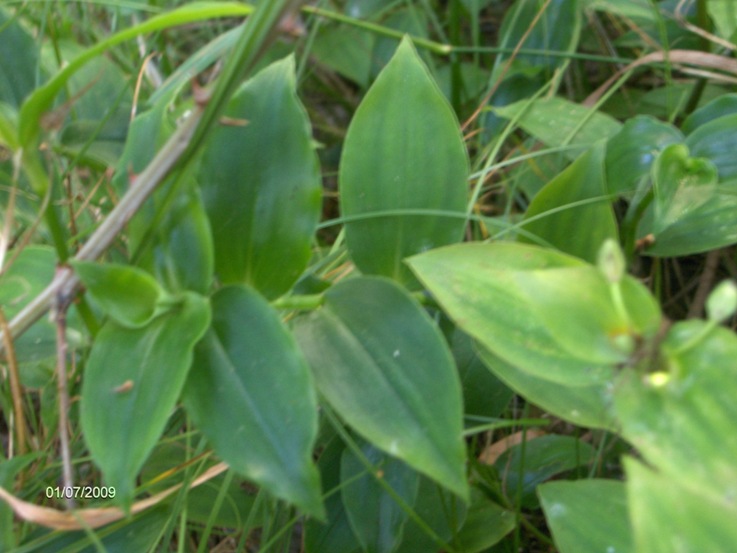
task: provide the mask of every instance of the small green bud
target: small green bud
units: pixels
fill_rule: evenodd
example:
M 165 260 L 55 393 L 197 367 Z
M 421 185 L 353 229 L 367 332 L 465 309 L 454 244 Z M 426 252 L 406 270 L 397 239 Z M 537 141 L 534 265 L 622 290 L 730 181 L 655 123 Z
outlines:
M 721 323 L 733 315 L 737 309 L 737 286 L 733 280 L 725 280 L 718 285 L 711 293 L 708 298 L 706 304 L 706 308 L 707 318 L 711 321 Z
M 597 265 L 599 269 L 605 277 L 609 283 L 617 283 L 621 281 L 625 273 L 626 266 L 624 256 L 621 249 L 616 241 L 612 239 L 607 239 L 602 245 L 598 254 Z

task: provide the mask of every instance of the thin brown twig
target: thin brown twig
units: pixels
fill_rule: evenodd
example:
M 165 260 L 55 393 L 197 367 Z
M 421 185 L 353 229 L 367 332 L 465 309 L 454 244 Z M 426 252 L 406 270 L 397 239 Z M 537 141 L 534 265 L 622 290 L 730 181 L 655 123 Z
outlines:
M 699 318 L 703 316 L 704 312 L 704 308 L 709 294 L 713 287 L 721 255 L 721 250 L 712 250 L 707 253 L 705 261 L 704 269 L 699 278 L 699 283 L 692 302 L 689 307 L 687 318 Z
M 137 176 L 135 183 L 82 247 L 74 258 L 78 260 L 95 260 L 111 245 L 131 218 L 139 209 L 157 186 L 168 174 L 188 147 L 190 140 L 198 125 L 202 112 L 199 106 L 171 137 L 142 173 Z M 65 297 L 71 297 L 80 280 L 69 267 L 60 267 L 50 284 L 12 319 L 8 325 L 11 336 L 16 337 L 26 330 L 50 308 L 58 293 Z
M 21 455 L 25 454 L 27 450 L 27 438 L 28 434 L 26 421 L 23 407 L 22 388 L 13 341 L 8 330 L 8 323 L 1 305 L 0 308 L 0 327 L 3 332 L 3 338 L 5 353 L 5 357 L 7 361 L 13 409 L 15 416 L 15 431 L 18 454 Z
M 474 112 L 463 124 L 461 128 L 462 133 L 474 121 L 475 121 L 486 106 L 500 85 L 510 68 L 512 63 L 540 18 L 552 0 L 546 0 L 545 4 L 539 10 L 514 49 L 509 58 L 505 63 L 499 76 L 489 92 L 485 96 L 480 103 L 478 107 Z

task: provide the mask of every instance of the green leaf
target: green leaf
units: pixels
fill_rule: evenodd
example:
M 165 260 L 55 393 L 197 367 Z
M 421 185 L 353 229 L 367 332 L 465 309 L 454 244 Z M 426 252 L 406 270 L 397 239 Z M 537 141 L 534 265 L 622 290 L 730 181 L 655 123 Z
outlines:
M 452 335 L 452 351 L 462 384 L 464 401 L 464 414 L 479 417 L 500 417 L 507 407 L 515 392 L 508 387 L 489 371 L 477 354 L 473 346 L 473 341 L 471 337 L 458 329 Z
M 594 147 L 578 158 L 575 162 L 546 185 L 534 198 L 525 214 L 524 229 L 562 251 L 592 262 L 596 260 L 599 249 L 607 238 L 617 239 L 617 225 L 606 189 L 603 159 L 603 147 Z M 532 241 L 525 235 L 524 241 Z
M 495 355 L 481 345 L 477 345 L 479 357 L 494 374 L 507 385 L 529 401 L 537 405 L 552 414 L 579 426 L 605 429 L 613 431 L 617 429 L 613 416 L 607 407 L 611 402 L 611 384 L 605 381 L 581 386 L 558 383 L 519 369 Z
M 703 125 L 727 115 L 737 114 L 737 94 L 733 93 L 722 94 L 710 102 L 696 110 L 685 119 L 681 127 L 682 131 L 688 135 Z M 708 5 L 716 4 L 715 0 L 709 0 Z
M 126 553 L 132 551 L 148 551 L 155 547 L 157 543 L 161 538 L 161 530 L 167 525 L 172 513 L 164 506 L 158 505 L 133 518 L 113 523 L 94 531 L 95 542 L 90 538 L 91 531 L 56 532 L 48 534 L 50 540 L 42 538 L 38 540 L 44 542 L 32 550 L 41 553 L 56 553 L 72 551 L 79 553 L 97 553 L 101 551 L 100 545 L 106 553 Z M 28 552 L 32 542 L 25 544 L 26 548 L 17 548 Z
M 622 436 L 635 446 L 647 462 L 673 481 L 681 479 L 683 474 L 688 474 L 688 487 L 705 496 L 713 496 L 719 500 L 733 505 L 732 499 L 737 493 L 737 467 L 733 461 L 737 456 L 737 441 L 731 439 L 737 414 L 737 405 L 734 400 L 737 394 L 737 376 L 732 369 L 737 358 L 737 336 L 726 329 L 714 326 L 712 322 L 690 321 L 673 325 L 659 350 L 665 358 L 667 372 L 659 374 L 659 379 L 645 378 L 636 371 L 626 371 L 616 387 L 614 406 L 620 420 Z
M 38 43 L 22 25 L 17 17 L 11 17 L 6 10 L 0 8 L 0 58 L 3 62 L 0 66 L 0 101 L 16 108 L 20 106 L 26 96 L 32 92 L 37 85 L 38 55 Z
M 514 513 L 503 508 L 487 498 L 485 494 L 474 487 L 471 496 L 471 503 L 468 510 L 466 519 L 460 531 L 454 538 L 453 544 L 458 544 L 457 549 L 465 553 L 478 553 L 487 549 L 497 543 L 516 527 L 516 522 Z
M 654 215 L 653 230 L 656 242 L 659 233 L 675 222 L 695 211 L 710 199 L 716 191 L 717 177 L 716 167 L 708 160 L 689 157 L 689 150 L 686 145 L 674 144 L 665 148 L 658 157 L 653 167 Z
M 673 126 L 658 120 L 650 116 L 637 116 L 628 120 L 620 131 L 607 141 L 605 165 L 606 163 L 607 187 L 610 193 L 621 194 L 634 192 L 640 180 L 649 175 L 652 164 L 660 151 L 670 144 L 683 142 L 684 138 L 681 132 Z
M 82 388 L 81 421 L 85 439 L 94 461 L 101 467 L 107 485 L 116 487 L 116 500 L 126 508 L 130 506 L 134 494 L 135 478 L 152 449 L 156 444 L 179 397 L 192 361 L 192 348 L 204 333 L 210 321 L 210 310 L 206 299 L 192 293 L 185 293 L 180 304 L 166 314 L 154 319 L 144 327 L 133 329 L 122 327 L 112 320 L 108 321 L 98 333 L 87 362 Z
M 528 290 L 520 285 L 519 273 L 532 270 L 587 267 L 582 261 L 562 253 L 527 245 L 501 242 L 492 244 L 469 243 L 433 250 L 411 258 L 408 263 L 421 281 L 460 328 L 503 359 L 533 376 L 572 386 L 581 386 L 608 381 L 612 374 L 612 368 L 582 360 L 563 348 L 540 317 L 538 309 L 529 298 Z
M 668 257 L 688 255 L 717 249 L 737 243 L 737 181 L 733 181 L 716 186 L 708 199 L 697 208 L 688 212 L 686 216 L 680 217 L 658 233 L 653 244 L 647 247 L 644 252 L 648 255 Z M 653 226 L 652 210 L 648 210 L 638 229 L 638 235 L 642 237 L 652 234 Z M 683 206 L 687 211 L 689 206 Z
M 242 286 L 230 286 L 221 289 L 211 298 L 213 317 L 211 328 L 195 351 L 195 361 L 185 387 L 184 400 L 188 412 L 211 443 L 218 455 L 240 474 L 254 481 L 276 496 L 291 502 L 308 513 L 320 517 L 324 517 L 318 473 L 310 458 L 317 430 L 317 403 L 309 371 L 293 339 L 272 307 L 255 290 Z
M 520 493 L 522 507 L 537 507 L 535 492 L 538 485 L 561 473 L 580 467 L 585 467 L 594 461 L 596 453 L 591 445 L 572 436 L 555 435 L 551 434 L 527 440 L 522 444 L 516 444 L 500 455 L 494 464 L 504 482 L 507 497 L 514 502 Z
M 286 293 L 304 271 L 311 255 L 311 242 L 319 218 L 321 182 L 307 115 L 296 94 L 293 56 L 269 66 L 243 85 L 230 102 L 224 113 L 227 121 L 216 128 L 207 140 L 198 177 L 206 210 L 210 220 L 215 248 L 215 271 L 223 283 L 248 283 L 270 299 Z
M 193 182 L 185 182 L 169 206 L 163 206 L 165 195 L 169 187 L 165 186 L 138 212 L 130 226 L 130 235 L 129 244 L 132 250 L 141 252 L 136 264 L 153 273 L 160 282 L 164 282 L 169 289 L 176 291 L 189 290 L 204 294 L 208 292 L 212 284 L 214 272 L 214 255 L 211 231 L 199 190 Z M 156 213 L 164 209 L 160 220 L 154 225 Z
M 625 484 L 619 481 L 592 479 L 572 482 L 563 481 L 546 483 L 538 487 L 538 492 L 548 525 L 552 532 L 555 543 L 561 553 L 601 552 L 632 553 L 636 551 L 654 551 L 648 547 L 635 549 L 628 514 Z M 659 528 L 661 536 L 670 534 L 673 524 L 669 521 Z
M 571 150 L 566 153 L 570 159 L 575 159 L 583 149 L 587 149 L 597 142 L 615 135 L 622 128 L 621 124 L 608 115 L 558 97 L 530 101 L 526 99 L 501 107 L 493 108 L 496 114 L 507 119 L 515 120 L 522 129 L 548 146 L 555 147 L 562 145 L 581 146 L 579 150 Z M 525 42 L 525 47 L 529 47 Z
M 353 553 L 361 550 L 360 545 L 350 526 L 340 493 L 331 493 L 325 497 L 326 521 L 319 521 L 310 517 L 305 523 L 305 532 L 304 545 L 306 553 Z M 321 452 L 318 462 L 323 488 L 328 491 L 335 490 L 340 484 L 341 459 L 344 448 L 344 443 L 337 439 L 332 439 Z
M 646 287 L 631 277 L 625 277 L 620 283 L 610 284 L 598 268 L 588 266 L 524 271 L 514 277 L 537 313 L 539 322 L 543 324 L 555 341 L 573 357 L 595 364 L 613 365 L 625 362 L 633 352 L 634 342 L 643 338 L 651 337 L 658 331 L 661 316 L 658 304 Z
M 581 25 L 581 10 L 578 0 L 552 0 L 545 6 L 545 10 L 540 14 L 541 5 L 537 2 L 530 2 L 526 0 L 518 0 L 505 13 L 500 32 L 500 47 L 515 48 L 522 42 L 524 48 L 552 52 L 574 52 L 579 40 Z M 554 70 L 565 63 L 564 57 L 540 54 L 520 54 L 514 57 L 514 62 L 525 67 L 542 69 L 546 79 L 551 77 Z M 499 70 L 512 55 L 507 53 L 497 57 L 491 79 L 497 79 Z
M 253 7 L 233 2 L 194 2 L 151 18 L 137 25 L 131 26 L 94 45 L 72 60 L 42 86 L 34 89 L 24 102 L 21 108 L 19 123 L 19 132 L 21 144 L 27 147 L 36 139 L 40 130 L 40 120 L 44 113 L 50 109 L 57 95 L 76 72 L 110 48 L 118 44 L 149 32 L 212 18 L 220 17 L 249 15 L 253 11 Z
M 57 259 L 53 248 L 46 246 L 34 246 L 26 246 L 9 266 L 6 262 L 0 275 L 0 304 L 7 320 L 11 320 L 38 295 L 44 290 L 54 276 Z M 43 359 L 55 356 L 56 328 L 47 317 L 42 317 L 22 335 L 13 342 L 18 363 L 37 363 Z M 44 383 L 27 381 L 25 371 L 20 371 L 24 385 L 35 387 Z M 8 255 L 14 254 L 16 250 L 11 250 Z M 51 376 L 47 374 L 44 382 Z
M 322 63 L 363 87 L 367 87 L 369 83 L 371 64 L 371 55 L 376 36 L 364 30 L 344 25 L 337 26 L 322 26 L 315 38 L 312 49 L 312 54 Z
M 465 503 L 429 479 L 421 477 L 414 507 L 414 511 L 424 524 L 424 529 L 413 519 L 408 520 L 405 529 L 403 540 L 396 553 L 424 553 L 440 551 L 443 547 L 443 543 L 439 543 L 438 539 L 446 543 L 453 543 L 451 538 L 457 537 L 460 529 L 466 520 L 468 508 Z M 435 534 L 435 538 L 428 534 L 428 529 Z M 470 498 L 474 499 L 474 488 Z
M 125 265 L 109 263 L 105 264 L 81 261 L 70 261 L 72 266 L 94 301 L 112 318 L 119 324 L 127 328 L 140 328 L 148 324 L 153 318 L 170 309 L 174 301 L 159 285 L 153 277 L 141 269 Z
M 388 276 L 405 283 L 415 282 L 401 260 L 415 253 L 461 240 L 465 223 L 464 215 L 467 192 L 468 159 L 457 121 L 451 108 L 418 56 L 410 40 L 405 38 L 359 106 L 349 128 L 344 145 L 339 176 L 342 212 L 346 220 L 346 241 L 352 259 L 363 273 Z
M 737 510 L 733 500 L 734 486 L 721 496 L 705 493 L 682 476 L 678 478 L 658 473 L 639 461 L 627 457 L 624 464 L 626 473 L 630 515 L 634 532 L 635 551 L 644 551 L 655 553 L 670 553 L 674 551 L 699 552 L 727 552 L 732 550 L 737 542 L 737 527 L 734 523 L 737 518 Z
M 406 6 L 394 11 L 382 21 L 382 26 L 393 31 L 417 38 L 424 39 L 428 38 L 428 22 L 424 9 L 408 4 Z M 373 49 L 369 57 L 371 64 L 371 76 L 374 80 L 389 62 L 397 50 L 401 41 L 396 38 L 387 36 L 377 35 L 373 45 Z M 417 53 L 427 68 L 433 69 L 433 61 L 428 52 L 424 49 Z
M 360 277 L 340 282 L 325 293 L 325 307 L 297 321 L 295 331 L 312 368 L 319 390 L 345 421 L 370 442 L 435 480 L 463 498 L 467 497 L 468 489 L 464 470 L 465 448 L 461 437 L 462 427 L 461 389 L 451 355 L 440 332 L 420 306 L 399 286 L 382 278 Z
M 719 117 L 700 126 L 687 137 L 686 144 L 690 149 L 692 157 L 705 158 L 711 161 L 717 168 L 720 180 L 724 180 L 737 178 L 737 163 L 732 146 L 737 140 L 737 112 Z
M 386 483 L 409 507 L 414 504 L 417 494 L 419 482 L 419 474 L 402 462 L 387 455 L 364 441 L 361 447 L 361 452 L 376 470 L 366 474 L 366 467 L 355 453 L 348 449 L 343 452 L 341 464 L 342 497 L 351 526 L 364 551 L 368 553 L 390 553 L 395 551 L 401 541 L 408 515 L 386 490 L 379 484 L 378 479 Z

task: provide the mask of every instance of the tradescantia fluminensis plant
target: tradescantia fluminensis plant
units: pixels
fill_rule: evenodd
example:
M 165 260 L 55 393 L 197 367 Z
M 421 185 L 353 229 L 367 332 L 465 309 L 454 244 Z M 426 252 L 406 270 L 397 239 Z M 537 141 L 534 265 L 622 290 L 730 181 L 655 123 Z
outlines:
M 328 246 L 319 237 L 323 189 L 314 125 L 299 95 L 296 55 L 275 56 L 242 81 L 242 72 L 258 62 L 289 2 L 263 2 L 255 9 L 241 4 L 201 3 L 162 14 L 81 53 L 38 89 L 20 79 L 0 90 L 0 141 L 16 163 L 15 187 L 25 186 L 41 197 L 58 184 L 39 156 L 42 137 L 58 147 L 58 153 L 116 167 L 110 187 L 119 204 L 101 221 L 83 220 L 91 235 L 76 253 L 69 250 L 71 222 L 56 204 L 34 206 L 44 217 L 45 237 L 56 249 L 41 244 L 8 250 L 13 258 L 0 276 L 5 361 L 9 376 L 2 410 L 14 413 L 14 446 L 0 465 L 2 548 L 64 550 L 102 544 L 111 550 L 149 550 L 174 533 L 176 517 L 205 522 L 203 545 L 213 526 L 247 534 L 255 526 L 275 538 L 300 523 L 306 552 L 483 552 L 529 524 L 520 512 L 541 508 L 559 551 L 726 551 L 737 539 L 734 531 L 737 445 L 734 440 L 737 339 L 723 324 L 737 309 L 736 286 L 725 281 L 706 300 L 707 320 L 670 321 L 655 293 L 627 270 L 643 255 L 656 259 L 704 252 L 735 243 L 734 167 L 723 143 L 734 137 L 734 100 L 728 94 L 692 112 L 678 127 L 641 114 L 622 123 L 604 111 L 535 93 L 562 67 L 559 61 L 523 55 L 505 70 L 503 54 L 492 72 L 495 87 L 516 101 L 494 104 L 483 113 L 487 141 L 517 128 L 554 150 L 556 171 L 538 187 L 524 175 L 519 181 L 530 201 L 521 217 L 481 216 L 476 208 L 496 154 L 468 147 L 455 112 L 463 95 L 445 88 L 422 37 L 375 36 L 361 27 L 331 27 L 316 33 L 314 51 L 321 61 L 366 88 L 345 134 L 337 177 L 341 231 Z M 91 135 L 77 119 L 56 136 L 47 121 L 56 96 L 87 63 L 106 63 L 99 52 L 141 33 L 221 16 L 250 16 L 239 35 L 225 33 L 188 61 L 201 69 L 232 47 L 216 85 L 181 100 L 186 77 L 175 74 L 123 130 L 118 151 L 99 138 L 105 122 Z M 535 417 L 500 419 L 514 393 L 545 415 L 597 433 L 599 450 L 577 433 L 545 435 L 508 448 L 494 461 L 480 462 L 478 437 L 490 429 L 546 425 Z M 551 36 L 532 25 L 532 45 L 569 52 L 576 50 L 585 2 L 551 2 L 544 23 L 573 18 L 575 33 Z M 21 387 L 40 389 L 42 423 L 59 428 L 60 452 L 46 457 L 31 424 L 26 427 Z M 522 40 L 537 11 L 519 0 L 504 17 L 503 45 Z M 70 486 L 108 491 L 103 511 L 98 497 L 77 496 L 66 512 L 56 509 Z M 2 11 L 4 37 L 27 44 L 27 29 Z M 329 46 L 336 32 L 365 33 L 339 57 Z M 623 440 L 611 458 L 617 470 L 596 470 L 609 435 Z M 385 64 L 345 64 L 359 42 Z M 385 24 L 409 32 L 417 20 L 398 9 Z M 368 4 L 345 8 L 355 17 L 373 18 Z M 61 534 L 26 531 L 33 523 L 66 531 Z M 38 470 L 37 464 L 60 459 L 65 468 Z M 28 523 L 15 532 L 13 513 Z M 20 202 L 19 219 L 35 208 Z M 54 320 L 36 319 L 50 307 Z M 482 8 L 463 2 L 471 16 Z M 472 240 L 492 232 L 496 240 Z

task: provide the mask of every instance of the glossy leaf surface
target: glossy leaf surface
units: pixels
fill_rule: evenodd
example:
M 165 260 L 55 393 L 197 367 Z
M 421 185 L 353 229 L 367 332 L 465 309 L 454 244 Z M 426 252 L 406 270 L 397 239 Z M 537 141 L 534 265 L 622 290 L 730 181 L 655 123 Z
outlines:
M 185 406 L 219 456 L 237 472 L 254 481 L 276 496 L 291 502 L 310 514 L 323 516 L 318 473 L 310 458 L 317 429 L 317 406 L 310 373 L 294 341 L 271 306 L 255 290 L 242 286 L 229 286 L 218 291 L 211 299 L 213 315 L 211 328 L 195 351 L 195 362 L 189 376 L 184 395 Z
M 715 166 L 707 160 L 690 157 L 688 147 L 679 143 L 668 147 L 660 154 L 653 168 L 654 208 L 654 218 L 653 229 L 656 235 L 656 242 L 658 233 L 680 219 L 686 217 L 705 203 L 714 195 L 717 182 L 717 171 Z
M 536 405 L 557 416 L 579 426 L 616 430 L 615 420 L 607 407 L 611 402 L 611 384 L 603 382 L 580 386 L 561 384 L 524 371 L 498 357 L 482 346 L 478 345 L 479 357 L 492 372 L 509 387 Z
M 523 444 L 513 445 L 499 456 L 494 464 L 503 480 L 507 497 L 515 502 L 519 496 L 524 507 L 537 507 L 535 492 L 538 485 L 561 473 L 580 467 L 586 468 L 595 458 L 596 452 L 591 445 L 572 436 L 550 434 L 526 440 Z
M 539 315 L 537 307 L 528 297 L 528 292 L 520 283 L 517 277 L 525 271 L 585 267 L 583 262 L 573 257 L 553 251 L 527 245 L 510 243 L 481 244 L 477 243 L 453 246 L 435 250 L 411 258 L 408 262 L 419 278 L 452 319 L 467 333 L 506 361 L 532 375 L 571 386 L 583 386 L 608 380 L 612 373 L 611 368 L 580 359 L 561 346 Z
M 737 142 L 737 113 L 733 113 L 712 120 L 700 126 L 687 137 L 686 142 L 691 151 L 691 156 L 709 159 L 717 167 L 720 180 L 724 180 L 737 178 L 737 162 L 735 158 L 733 145 Z
M 406 256 L 442 245 L 459 241 L 462 237 L 467 189 L 468 160 L 456 118 L 449 104 L 438 88 L 409 40 L 405 39 L 364 98 L 352 121 L 344 144 L 339 179 L 343 215 L 349 221 L 346 225 L 346 241 L 352 259 L 363 273 L 388 276 L 405 283 L 414 281 L 402 261 Z M 401 214 L 401 210 L 431 210 L 432 214 Z
M 737 391 L 737 376 L 734 371 L 734 361 L 737 357 L 737 336 L 725 329 L 716 327 L 703 336 L 707 323 L 700 321 L 682 322 L 672 327 L 661 347 L 670 379 L 657 386 L 633 373 L 625 373 L 617 386 L 614 405 L 622 426 L 622 435 L 636 447 L 646 461 L 664 474 L 676 479 L 687 470 L 691 484 L 702 494 L 727 500 L 737 494 L 737 467 L 732 461 L 737 455 L 737 441 L 725 438 L 731 435 L 737 415 L 737 406 L 733 400 Z
M 663 151 L 653 167 L 654 193 L 654 205 L 646 211 L 638 228 L 638 238 L 652 234 L 653 242 L 645 250 L 646 255 L 671 256 L 688 255 L 722 247 L 737 242 L 737 180 L 718 183 L 715 167 L 708 159 L 689 157 L 687 147 L 674 145 Z
M 634 192 L 640 180 L 650 175 L 650 169 L 659 152 L 670 144 L 679 143 L 684 140 L 683 134 L 673 126 L 660 121 L 650 116 L 637 116 L 627 121 L 619 132 L 609 139 L 606 146 L 606 156 L 605 160 L 608 192 L 612 193 L 623 194 Z
M 613 136 L 620 130 L 621 124 L 611 117 L 581 105 L 573 103 L 558 97 L 548 99 L 522 100 L 506 106 L 494 108 L 496 114 L 507 119 L 516 120 L 518 125 L 529 134 L 551 147 L 563 144 L 574 145 L 587 149 L 596 142 Z M 575 158 L 581 150 L 571 150 L 568 154 L 570 158 Z
M 617 239 L 618 230 L 606 188 L 603 152 L 603 147 L 594 147 L 579 157 L 575 162 L 542 188 L 532 201 L 525 215 L 524 229 L 542 240 L 543 244 L 550 245 L 562 251 L 592 262 L 596 259 L 599 249 L 604 241 L 609 238 Z M 524 236 L 524 241 L 534 241 L 533 237 Z
M 248 283 L 269 298 L 275 298 L 285 293 L 297 280 L 306 266 L 311 254 L 310 245 L 319 217 L 321 182 L 307 115 L 296 94 L 293 56 L 265 68 L 240 88 L 228 105 L 224 114 L 225 120 L 216 128 L 208 139 L 198 177 L 206 210 L 211 223 L 215 253 L 215 271 L 223 283 Z
M 410 507 L 414 504 L 417 494 L 419 482 L 419 474 L 404 463 L 387 455 L 369 444 L 364 443 L 360 451 L 376 470 L 366 473 L 365 465 L 354 452 L 348 449 L 343 451 L 341 463 L 342 497 L 351 526 L 364 551 L 368 553 L 390 553 L 395 550 L 401 542 L 408 515 L 394 499 L 377 481 L 378 477 L 393 489 L 396 494 Z M 374 473 L 380 470 L 380 476 Z
M 178 399 L 191 364 L 193 347 L 204 333 L 210 320 L 210 309 L 206 300 L 194 293 L 187 293 L 179 304 L 166 314 L 155 318 L 142 328 L 130 329 L 123 327 L 111 320 L 106 323 L 97 335 L 86 366 L 82 389 L 81 420 L 86 442 L 94 460 L 101 467 L 106 484 L 116 488 L 116 499 L 125 506 L 129 505 L 133 497 L 136 476 L 151 451 L 156 444 Z
M 737 540 L 737 527 L 734 523 L 737 513 L 732 497 L 725 494 L 711 494 L 679 478 L 657 473 L 643 463 L 630 458 L 625 460 L 630 515 L 634 534 L 635 551 L 646 551 L 654 553 L 669 553 L 675 550 L 693 552 L 712 551 L 727 552 L 732 550 Z M 668 528 L 668 532 L 663 532 L 663 528 Z
M 143 270 L 127 265 L 72 261 L 72 266 L 90 295 L 103 311 L 122 326 L 129 328 L 139 328 L 149 323 L 155 316 L 171 307 L 171 300 L 155 279 Z
M 318 311 L 297 321 L 295 330 L 300 344 L 310 362 L 319 390 L 342 418 L 361 435 L 378 447 L 427 475 L 462 497 L 466 497 L 468 492 L 464 471 L 465 448 L 461 437 L 462 423 L 461 389 L 451 355 L 440 332 L 419 305 L 400 287 L 388 280 L 374 277 L 359 277 L 336 284 L 325 294 L 325 306 Z
M 538 492 L 547 522 L 552 531 L 555 543 L 561 553 L 600 552 L 633 553 L 641 550 L 634 547 L 628 514 L 626 489 L 623 482 L 608 480 L 591 479 L 571 482 L 560 481 L 547 483 L 538 487 Z M 670 533 L 670 523 L 660 528 L 661 536 Z

